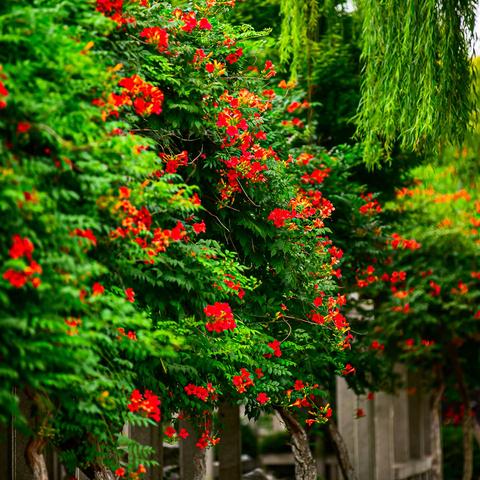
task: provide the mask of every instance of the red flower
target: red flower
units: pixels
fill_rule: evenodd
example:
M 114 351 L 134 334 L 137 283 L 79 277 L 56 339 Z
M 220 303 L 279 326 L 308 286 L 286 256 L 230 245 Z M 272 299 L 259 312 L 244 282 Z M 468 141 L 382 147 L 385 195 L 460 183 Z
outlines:
M 123 186 L 119 188 L 119 198 L 122 199 L 128 199 L 130 196 L 130 189 L 124 186 Z
M 31 129 L 31 124 L 28 122 L 19 121 L 17 125 L 17 133 L 21 134 L 26 133 Z
M 240 371 L 240 375 L 233 376 L 232 381 L 234 385 L 239 393 L 244 393 L 248 387 L 253 386 L 254 384 L 253 379 L 252 381 L 251 375 L 246 369 L 242 368 Z
M 206 226 L 204 221 L 202 220 L 201 222 L 193 224 L 192 226 L 196 234 L 205 233 L 206 231 Z
M 255 373 L 258 379 L 262 378 L 264 375 L 264 374 L 261 368 L 257 368 L 256 370 L 255 368 Z
M 207 63 L 205 66 L 206 71 L 209 73 L 213 73 L 215 69 L 215 67 L 213 63 Z
M 210 30 L 212 29 L 212 25 L 210 23 L 206 18 L 201 18 L 198 24 L 198 28 L 201 29 L 206 30 Z
M 373 340 L 370 347 L 373 350 L 378 350 L 383 351 L 384 349 L 384 345 L 380 343 L 376 340 Z
M 236 324 L 231 309 L 228 303 L 223 303 L 217 302 L 213 305 L 208 305 L 204 308 L 204 312 L 207 317 L 212 317 L 213 321 L 206 324 L 206 329 L 211 332 L 213 331 L 219 333 L 226 330 L 235 330 Z
M 168 49 L 168 33 L 165 29 L 158 27 L 152 27 L 148 28 L 144 28 L 140 34 L 140 37 L 145 38 L 148 43 L 157 44 L 157 48 L 160 52 L 164 51 Z
M 176 431 L 174 427 L 170 426 L 165 429 L 164 433 L 167 437 L 172 438 L 176 433 Z
M 12 238 L 12 242 L 13 242 L 12 246 L 9 251 L 10 257 L 15 259 L 25 256 L 31 261 L 31 254 L 33 253 L 34 249 L 33 243 L 26 237 L 23 238 L 16 234 Z
M 364 410 L 361 408 L 357 408 L 356 411 L 356 418 L 360 418 L 365 416 L 366 415 Z
M 210 393 L 214 393 L 215 389 L 209 383 L 210 387 L 210 391 L 206 388 L 201 386 L 197 386 L 193 384 L 188 384 L 188 385 L 184 387 L 185 392 L 190 396 L 195 396 L 201 400 L 205 402 L 208 400 L 209 394 Z
M 262 405 L 268 402 L 270 399 L 265 392 L 260 392 L 257 396 L 257 401 Z
M 429 284 L 432 290 L 429 292 L 432 297 L 435 297 L 440 295 L 441 291 L 441 286 L 432 280 L 430 280 Z
M 267 218 L 268 220 L 272 221 L 275 227 L 279 228 L 284 226 L 286 221 L 287 220 L 292 218 L 293 216 L 292 212 L 288 210 L 277 208 L 271 212 Z
M 132 393 L 130 397 L 130 402 L 128 405 L 128 409 L 132 412 L 139 412 L 145 414 L 147 417 L 159 422 L 161 419 L 160 405 L 161 403 L 157 395 L 153 394 L 150 390 L 145 390 L 144 395 L 141 394 L 139 390 L 135 389 Z
M 183 438 L 181 439 L 185 439 L 190 435 L 189 433 L 185 428 L 181 428 L 178 433 L 179 437 Z
M 94 245 L 96 246 L 97 244 L 97 240 L 91 229 L 81 229 L 77 228 L 70 234 L 72 235 L 87 239 L 88 240 Z
M 355 373 L 355 369 L 351 364 L 347 363 L 343 371 L 342 370 L 342 375 L 346 376 L 346 375 L 350 374 L 354 374 Z
M 105 289 L 100 283 L 96 282 L 95 282 L 92 287 L 93 295 L 95 296 L 100 295 L 104 293 Z
M 294 389 L 297 391 L 302 390 L 306 387 L 305 386 L 302 380 L 296 380 L 294 384 Z
M 126 290 L 125 288 L 125 294 L 128 302 L 134 303 L 135 299 L 135 293 L 133 289 L 134 288 L 127 288 Z
M 281 349 L 280 348 L 281 344 L 278 340 L 274 340 L 274 341 L 268 343 L 268 346 L 273 350 L 273 354 L 277 357 L 281 357 L 282 355 Z
M 116 469 L 114 473 L 117 477 L 121 477 L 121 478 L 125 476 L 126 472 L 125 468 L 121 467 L 120 467 Z
M 16 288 L 20 288 L 24 286 L 26 283 L 28 279 L 26 275 L 22 272 L 18 272 L 12 269 L 8 269 L 3 275 L 3 278 L 8 281 L 9 281 L 12 286 Z

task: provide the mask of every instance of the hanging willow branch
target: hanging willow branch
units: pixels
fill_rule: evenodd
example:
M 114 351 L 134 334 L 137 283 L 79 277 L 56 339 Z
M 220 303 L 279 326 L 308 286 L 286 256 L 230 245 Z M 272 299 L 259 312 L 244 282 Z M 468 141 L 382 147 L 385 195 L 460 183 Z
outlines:
M 401 149 L 423 153 L 434 153 L 442 142 L 460 142 L 468 127 L 471 113 L 474 109 L 474 98 L 471 94 L 472 70 L 469 55 L 469 43 L 473 36 L 476 0 L 359 0 L 363 17 L 363 53 L 364 69 L 362 83 L 362 97 L 357 122 L 359 136 L 364 139 L 366 161 L 371 166 L 379 162 L 383 152 L 388 159 L 394 146 L 399 145 Z
M 362 56 L 364 65 L 362 83 L 362 98 L 356 118 L 358 137 L 365 142 L 365 159 L 370 166 L 377 164 L 384 158 L 389 159 L 394 147 L 419 153 L 435 153 L 441 143 L 459 143 L 466 132 L 475 106 L 475 96 L 471 94 L 473 72 L 469 55 L 469 44 L 473 37 L 476 0 L 357 0 L 356 4 L 363 19 L 362 40 Z M 290 62 L 292 76 L 296 77 L 309 60 L 308 53 L 315 50 L 310 48 L 319 16 L 331 17 L 338 14 L 335 7 L 343 2 L 331 0 L 281 0 L 281 10 L 283 17 L 280 44 L 283 62 Z
M 282 20 L 280 42 L 280 51 L 282 63 L 290 63 L 290 70 L 292 78 L 297 78 L 300 73 L 305 70 L 305 66 L 309 61 L 310 42 L 315 38 L 319 19 L 327 10 L 331 10 L 335 3 L 333 0 L 280 0 Z

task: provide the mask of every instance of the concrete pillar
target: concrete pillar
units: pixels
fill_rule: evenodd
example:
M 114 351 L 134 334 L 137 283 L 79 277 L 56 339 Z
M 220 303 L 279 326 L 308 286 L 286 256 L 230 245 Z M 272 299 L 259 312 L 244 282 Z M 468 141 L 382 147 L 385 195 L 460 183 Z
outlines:
M 241 430 L 239 410 L 239 406 L 226 401 L 221 404 L 218 410 L 220 434 L 221 439 L 218 448 L 219 461 L 220 465 L 219 470 L 219 480 L 240 480 L 242 475 L 241 460 Z
M 188 422 L 184 420 L 179 421 L 179 429 L 184 428 L 191 434 L 187 438 L 180 441 L 180 474 L 181 480 L 196 480 L 205 479 L 206 475 L 205 458 L 206 453 L 204 449 L 199 449 L 196 445 L 199 437 L 198 433 L 194 427 Z
M 161 480 L 163 473 L 163 433 L 161 427 L 152 425 L 147 427 L 133 426 L 130 428 L 129 437 L 141 444 L 150 446 L 155 449 L 155 454 L 154 458 L 159 464 L 158 466 L 150 467 L 146 475 L 144 476 L 145 480 Z
M 404 463 L 409 461 L 410 455 L 409 426 L 409 405 L 407 389 L 403 388 L 397 392 L 393 399 L 394 417 L 394 457 L 396 463 Z M 398 366 L 396 370 L 402 378 L 402 381 L 406 383 L 407 379 L 405 368 Z
M 394 433 L 394 412 L 392 396 L 386 394 L 381 392 L 375 395 L 374 433 L 375 439 L 375 480 L 394 480 L 394 447 L 393 443 Z

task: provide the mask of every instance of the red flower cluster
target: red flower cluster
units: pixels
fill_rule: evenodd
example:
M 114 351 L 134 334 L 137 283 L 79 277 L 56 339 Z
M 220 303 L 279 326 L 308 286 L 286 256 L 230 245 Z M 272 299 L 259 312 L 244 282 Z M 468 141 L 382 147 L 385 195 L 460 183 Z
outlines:
M 225 274 L 226 279 L 223 280 L 224 284 L 230 289 L 233 290 L 237 294 L 240 299 L 243 299 L 245 292 L 244 290 L 239 283 L 235 282 L 235 278 L 233 275 L 229 274 Z
M 275 355 L 277 357 L 282 357 L 281 344 L 278 340 L 274 340 L 274 341 L 268 343 L 268 347 L 273 351 L 273 355 Z M 265 354 L 264 357 L 267 358 L 271 358 L 272 356 L 272 354 Z
M 131 340 L 137 340 L 137 337 L 135 332 L 130 330 L 128 333 L 126 333 L 124 328 L 123 327 L 119 327 L 117 330 L 119 333 L 118 339 L 120 340 L 124 337 L 125 337 Z
M 135 293 L 133 289 L 134 288 L 129 288 L 125 289 L 125 295 L 128 302 L 133 303 L 134 303 L 135 299 Z
M 197 386 L 193 384 L 189 384 L 184 387 L 185 392 L 190 396 L 195 396 L 206 403 L 210 395 L 211 400 L 215 400 L 217 398 L 215 393 L 215 389 L 210 382 L 206 387 L 201 386 Z
M 6 104 L 7 105 L 5 100 L 9 93 L 4 84 L 3 81 L 7 78 L 6 75 L 1 72 L 3 68 L 0 64 L 0 109 L 2 109 L 6 108 Z
M 440 295 L 441 291 L 441 286 L 432 280 L 429 281 L 429 286 L 431 287 L 431 291 L 429 293 L 432 297 L 436 297 Z
M 276 208 L 268 215 L 267 219 L 273 222 L 273 223 L 276 228 L 280 228 L 284 226 L 286 221 L 292 218 L 292 212 L 289 210 L 277 208 Z
M 147 43 L 154 44 L 156 45 L 159 52 L 163 52 L 168 49 L 168 36 L 169 38 L 168 32 L 164 29 L 160 27 L 151 27 L 147 28 L 144 28 L 140 34 L 140 38 L 145 38 Z
M 401 237 L 399 234 L 395 233 L 391 235 L 392 239 L 390 242 L 389 242 L 393 249 L 400 249 L 398 248 L 413 250 L 419 249 L 421 247 L 420 243 L 413 239 L 408 239 Z
M 267 403 L 271 400 L 270 399 L 265 392 L 260 392 L 257 396 L 257 402 L 262 405 Z
M 324 197 L 320 191 L 309 191 L 299 190 L 296 197 L 290 201 L 289 210 L 276 208 L 269 215 L 267 219 L 273 222 L 276 228 L 284 227 L 287 221 L 292 219 L 311 220 L 304 228 L 307 232 L 319 228 L 323 228 L 324 224 L 323 220 L 329 217 L 332 213 L 334 208 L 331 202 Z M 297 226 L 289 222 L 288 229 L 296 229 Z
M 128 405 L 128 409 L 132 412 L 138 412 L 144 414 L 149 418 L 153 419 L 154 421 L 159 422 L 161 418 L 160 405 L 161 403 L 158 397 L 153 392 L 149 390 L 145 390 L 144 394 L 142 395 L 139 390 L 135 389 L 132 393 L 130 397 L 130 402 Z
M 159 115 L 162 111 L 162 107 L 164 99 L 164 94 L 160 89 L 145 81 L 137 75 L 133 75 L 130 77 L 125 77 L 120 80 L 119 85 L 122 89 L 121 94 L 111 93 L 106 102 L 100 99 L 95 99 L 92 103 L 101 107 L 105 107 L 102 116 L 104 120 L 109 116 L 119 117 L 119 109 L 126 106 L 132 106 L 137 115 L 146 116 L 154 114 Z
M 70 328 L 67 331 L 67 335 L 72 336 L 77 335 L 78 333 L 78 328 L 82 323 L 82 319 L 73 317 L 69 317 L 64 320 L 65 324 Z
M 171 155 L 163 153 L 160 153 L 159 156 L 165 164 L 165 173 L 177 173 L 177 171 L 180 166 L 184 166 L 188 164 L 188 151 L 184 151 L 179 154 L 175 155 Z
M 359 208 L 359 212 L 363 215 L 371 215 L 377 213 L 381 213 L 382 209 L 379 203 L 376 199 L 373 199 L 373 195 L 372 193 L 369 193 L 365 194 L 361 194 L 361 197 L 365 202 L 366 203 Z
M 307 173 L 302 176 L 302 182 L 313 185 L 316 184 L 320 184 L 328 177 L 331 170 L 330 168 L 327 168 L 323 169 L 316 169 L 310 174 Z
M 201 222 L 192 224 L 192 227 L 194 231 L 197 235 L 201 233 L 205 233 L 206 231 L 206 225 L 204 221 L 202 220 Z
M 378 276 L 374 275 L 375 271 L 375 269 L 372 265 L 368 265 L 364 272 L 360 272 L 363 277 L 363 278 L 356 277 L 357 286 L 360 288 L 364 288 L 368 286 L 378 280 Z
M 261 183 L 267 181 L 263 172 L 267 169 L 266 162 L 269 158 L 278 159 L 277 155 L 271 147 L 265 148 L 260 145 L 258 141 L 266 139 L 266 134 L 261 129 L 261 113 L 271 108 L 271 103 L 263 100 L 258 96 L 246 89 L 241 89 L 235 97 L 226 92 L 222 94 L 219 101 L 228 105 L 221 109 L 218 114 L 216 125 L 224 134 L 222 149 L 234 148 L 235 152 L 231 156 L 223 158 L 224 168 L 221 181 L 221 197 L 223 201 L 229 200 L 237 193 L 241 192 L 243 187 L 239 181 L 244 179 L 251 183 Z M 252 130 L 248 121 L 255 124 L 257 130 Z M 248 112 L 244 116 L 243 108 Z
M 342 375 L 347 376 L 345 375 L 354 374 L 356 370 L 355 369 L 351 364 L 347 363 L 342 371 Z
M 246 392 L 247 388 L 253 386 L 254 384 L 252 377 L 251 379 L 251 374 L 244 368 L 243 367 L 240 371 L 240 375 L 233 376 L 233 377 L 232 381 L 234 385 L 239 393 L 243 393 Z
M 393 284 L 404 282 L 406 279 L 407 275 L 405 271 L 394 271 L 389 275 L 388 273 L 384 273 L 381 278 L 381 280 L 385 282 L 389 282 Z
M 243 50 L 242 48 L 238 48 L 235 52 L 231 53 L 230 53 L 225 57 L 225 61 L 230 64 L 233 64 L 239 61 L 239 60 L 243 55 Z
M 20 271 L 12 269 L 8 269 L 4 272 L 3 277 L 6 280 L 15 288 L 22 288 L 29 281 L 35 289 L 42 283 L 38 276 L 34 276 L 35 274 L 40 275 L 42 274 L 42 268 L 37 262 L 32 259 L 32 254 L 34 250 L 34 244 L 26 237 L 22 238 L 20 235 L 16 234 L 12 237 L 12 245 L 9 251 L 10 257 L 14 259 L 25 258 L 29 261 L 29 265 L 25 267 Z
M 183 24 L 180 29 L 188 33 L 192 32 L 196 28 L 203 30 L 211 30 L 212 26 L 207 18 L 202 18 L 198 21 L 196 17 L 196 12 L 192 11 L 187 12 L 177 8 L 172 12 L 175 19 L 180 20 Z
M 202 434 L 198 440 L 196 444 L 196 447 L 200 449 L 205 449 L 210 446 L 214 446 L 220 442 L 220 438 L 218 437 L 213 436 L 210 430 L 206 429 Z
M 171 242 L 179 241 L 187 236 L 184 225 L 179 221 L 173 229 L 165 229 L 157 228 L 153 230 L 153 238 L 147 240 L 146 233 L 150 231 L 152 220 L 149 210 L 144 206 L 139 210 L 127 199 L 125 191 L 130 191 L 125 187 L 120 187 L 126 189 L 120 191 L 120 199 L 115 206 L 115 210 L 120 210 L 126 215 L 122 222 L 122 226 L 117 228 L 111 232 L 112 238 L 125 238 L 129 236 L 134 236 L 133 241 L 146 251 L 148 257 L 154 257 L 160 253 L 165 251 Z M 146 263 L 153 263 L 152 258 Z
M 71 234 L 72 236 L 76 236 L 82 238 L 84 238 L 88 240 L 95 246 L 97 245 L 97 239 L 91 229 L 83 229 L 75 228 Z
M 135 19 L 132 17 L 125 17 L 123 14 L 124 0 L 97 0 L 96 9 L 104 15 L 110 18 L 114 21 L 119 25 L 123 25 L 129 23 L 134 23 Z M 141 1 L 142 5 L 146 6 L 145 5 L 144 1 Z
M 226 330 L 235 330 L 236 325 L 231 308 L 228 303 L 214 302 L 216 303 L 212 305 L 208 305 L 204 308 L 204 312 L 207 317 L 212 317 L 212 321 L 211 321 L 205 325 L 207 330 L 210 332 L 214 331 L 215 332 L 220 333 Z
M 381 343 L 377 341 L 379 340 L 375 340 L 371 342 L 370 348 L 373 350 L 383 351 L 385 347 L 383 343 L 382 345 Z

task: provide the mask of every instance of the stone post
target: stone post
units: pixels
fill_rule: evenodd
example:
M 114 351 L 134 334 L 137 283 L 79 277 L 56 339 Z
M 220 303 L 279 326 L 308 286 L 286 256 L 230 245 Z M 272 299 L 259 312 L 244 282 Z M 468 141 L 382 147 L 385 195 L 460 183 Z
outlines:
M 219 473 L 220 480 L 240 480 L 242 475 L 241 460 L 241 436 L 240 413 L 239 406 L 225 401 L 220 405 L 218 413 L 219 417 L 220 436 L 221 440 L 218 446 L 219 462 L 220 462 Z

